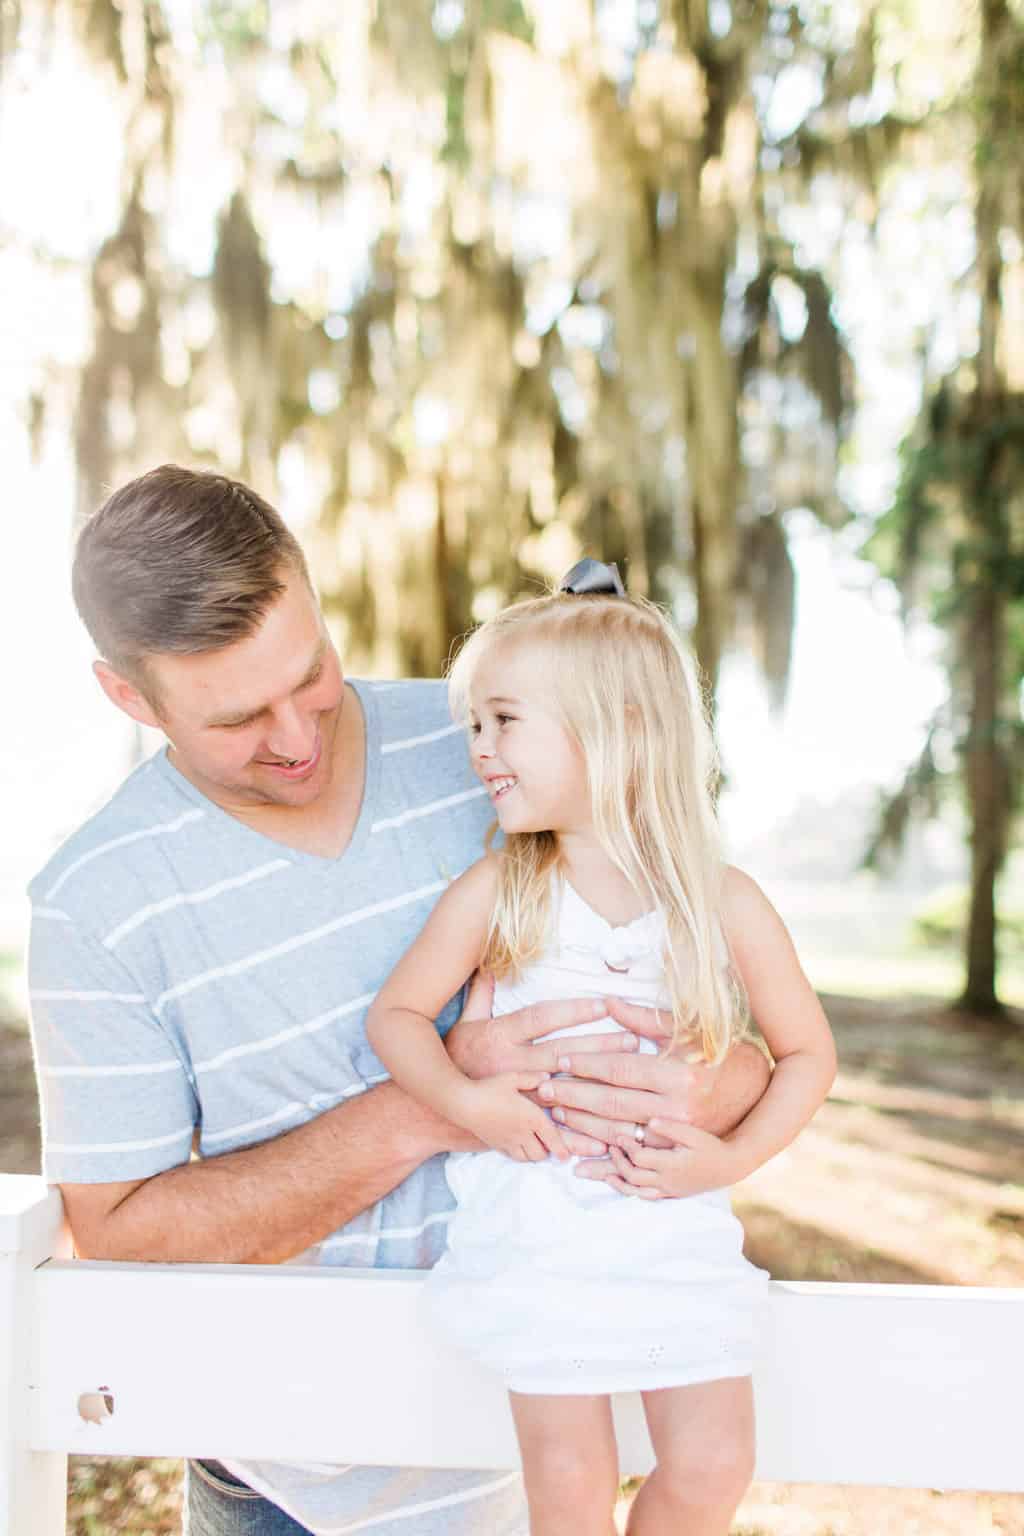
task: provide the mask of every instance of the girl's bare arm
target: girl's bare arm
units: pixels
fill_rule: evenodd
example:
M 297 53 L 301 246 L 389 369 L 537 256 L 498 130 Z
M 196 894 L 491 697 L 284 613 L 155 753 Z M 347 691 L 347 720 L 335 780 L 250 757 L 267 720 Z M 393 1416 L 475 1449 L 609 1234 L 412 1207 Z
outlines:
M 482 955 L 496 891 L 496 857 L 489 854 L 452 884 L 435 907 L 420 936 L 402 958 L 375 999 L 367 1018 L 367 1038 L 397 1084 L 440 1115 L 479 1136 L 485 1143 L 521 1160 L 540 1160 L 551 1152 L 562 1157 L 569 1155 L 559 1132 L 544 1112 L 523 1095 L 537 1088 L 548 1074 L 542 1070 L 505 1073 L 480 1081 L 465 1076 L 451 1059 L 435 1029 L 433 1019 L 476 968 Z
M 725 1138 L 737 1160 L 735 1179 L 750 1173 L 794 1140 L 827 1096 L 835 1076 L 837 1062 L 835 1046 L 827 1018 L 801 966 L 786 926 L 758 885 L 742 871 L 731 867 L 726 873 L 724 919 L 729 947 L 747 993 L 751 1013 L 776 1063 L 766 1094 L 735 1130 Z
M 449 1057 L 432 1021 L 476 969 L 482 955 L 496 888 L 495 856 L 489 854 L 472 866 L 450 885 L 433 909 L 421 933 L 399 961 L 376 996 L 365 1021 L 368 1040 L 396 1083 L 447 1118 L 454 1119 L 468 1082 Z

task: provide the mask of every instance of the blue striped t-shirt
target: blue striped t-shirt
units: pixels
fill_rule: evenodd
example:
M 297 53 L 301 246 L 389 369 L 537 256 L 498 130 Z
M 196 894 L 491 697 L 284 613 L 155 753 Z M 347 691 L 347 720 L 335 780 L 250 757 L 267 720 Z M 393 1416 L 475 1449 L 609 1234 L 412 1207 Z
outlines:
M 462 730 L 450 722 L 443 683 L 356 683 L 366 723 L 366 783 L 359 817 L 348 847 L 338 858 L 323 858 L 271 841 L 210 802 L 159 753 L 131 775 L 107 804 L 64 844 L 30 886 L 33 914 L 29 969 L 33 1033 L 42 1104 L 45 1176 L 52 1182 L 91 1183 L 145 1178 L 187 1161 L 194 1143 L 206 1158 L 278 1136 L 384 1079 L 384 1068 L 366 1043 L 363 1018 L 375 992 L 419 931 L 443 888 L 481 854 L 490 804 L 470 771 Z M 430 1266 L 440 1254 L 452 1204 L 438 1156 L 374 1206 L 325 1239 L 305 1262 L 402 1268 Z M 360 1489 L 349 1476 L 324 1519 L 338 1528 Z M 459 1529 L 474 1530 L 471 1495 L 458 1498 Z M 315 1527 L 309 1508 L 288 1497 L 293 1512 Z M 458 1015 L 455 999 L 440 1020 L 444 1028 Z M 372 1521 L 381 1536 L 390 1522 Z

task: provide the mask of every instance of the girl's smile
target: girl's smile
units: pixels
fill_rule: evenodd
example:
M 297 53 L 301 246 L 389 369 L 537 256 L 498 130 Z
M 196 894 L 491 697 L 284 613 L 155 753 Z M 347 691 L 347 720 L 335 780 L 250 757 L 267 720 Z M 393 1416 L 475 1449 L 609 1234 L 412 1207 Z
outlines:
M 517 781 L 511 777 L 500 777 L 492 779 L 485 779 L 492 800 L 496 801 L 516 786 Z
M 563 833 L 583 830 L 591 825 L 590 796 L 582 748 L 564 725 L 553 689 L 545 680 L 543 656 L 535 646 L 496 646 L 478 663 L 470 691 L 470 752 L 474 770 L 487 789 L 503 832 L 553 831 Z

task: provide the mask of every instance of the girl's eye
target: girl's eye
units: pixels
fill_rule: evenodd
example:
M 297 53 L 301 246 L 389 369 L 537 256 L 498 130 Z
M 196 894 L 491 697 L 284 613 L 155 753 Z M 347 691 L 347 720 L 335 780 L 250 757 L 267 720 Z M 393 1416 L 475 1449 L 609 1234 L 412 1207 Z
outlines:
M 512 721 L 515 717 L 505 714 L 499 714 L 495 717 L 499 723 L 503 725 Z

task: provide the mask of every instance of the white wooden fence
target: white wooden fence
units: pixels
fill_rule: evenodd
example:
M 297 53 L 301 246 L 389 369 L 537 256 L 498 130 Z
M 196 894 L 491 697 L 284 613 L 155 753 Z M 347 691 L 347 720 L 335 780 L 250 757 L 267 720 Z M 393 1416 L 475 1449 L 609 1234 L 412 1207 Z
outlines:
M 300 1459 L 428 1466 L 506 1467 L 517 1464 L 515 1441 L 504 1392 L 492 1377 L 450 1354 L 419 1321 L 420 1277 L 414 1273 L 247 1266 L 153 1265 L 70 1262 L 63 1254 L 60 1198 L 38 1179 L 0 1175 L 0 1536 L 54 1536 L 64 1531 L 67 1453 Z M 772 1480 L 1010 1491 L 1024 1491 L 1024 1447 L 1020 1408 L 1024 1369 L 1024 1290 L 774 1282 L 756 1378 L 759 1477 Z M 643 1472 L 652 1459 L 637 1397 L 616 1400 L 623 1471 Z

